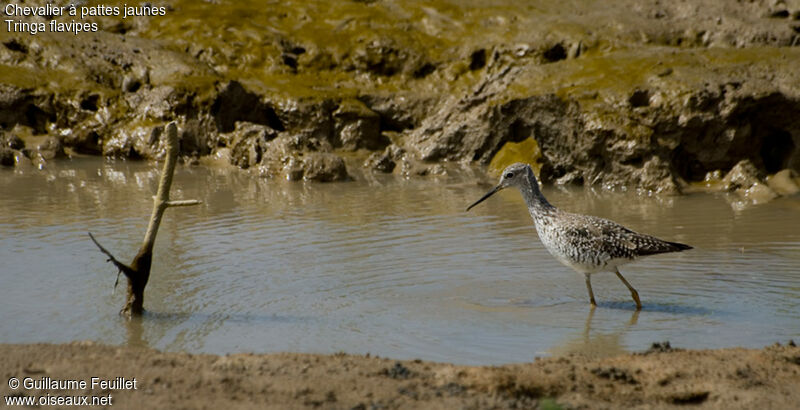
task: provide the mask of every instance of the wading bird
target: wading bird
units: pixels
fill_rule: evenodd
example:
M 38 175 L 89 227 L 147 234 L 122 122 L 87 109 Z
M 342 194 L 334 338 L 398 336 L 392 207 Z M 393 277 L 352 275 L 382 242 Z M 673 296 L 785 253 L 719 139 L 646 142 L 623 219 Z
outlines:
M 644 256 L 693 249 L 689 245 L 665 241 L 652 236 L 638 233 L 610 220 L 593 216 L 565 212 L 550 204 L 540 190 L 536 177 L 528 164 L 516 163 L 509 166 L 503 171 L 499 184 L 474 203 L 468 207 L 467 211 L 504 188 L 515 187 L 519 189 L 527 206 L 540 239 L 548 251 L 560 262 L 585 275 L 585 281 L 592 307 L 596 306 L 590 278 L 591 274 L 604 271 L 614 272 L 630 291 L 638 311 L 642 307 L 638 293 L 633 287 L 620 273 L 618 267 Z

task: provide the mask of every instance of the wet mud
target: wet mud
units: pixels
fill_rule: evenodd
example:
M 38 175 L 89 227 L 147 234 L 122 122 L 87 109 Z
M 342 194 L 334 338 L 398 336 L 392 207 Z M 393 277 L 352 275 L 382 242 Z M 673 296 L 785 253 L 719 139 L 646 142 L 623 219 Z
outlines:
M 0 32 L 0 163 L 6 166 L 39 166 L 58 157 L 82 154 L 151 159 L 163 157 L 159 135 L 167 121 L 179 120 L 185 161 L 212 156 L 262 176 L 325 181 L 347 180 L 355 167 L 409 176 L 444 175 L 454 161 L 495 165 L 494 169 L 518 160 L 534 163 L 544 183 L 597 185 L 608 188 L 633 187 L 649 192 L 676 193 L 702 189 L 737 191 L 755 203 L 797 191 L 800 156 L 800 77 L 795 63 L 800 60 L 800 3 L 793 1 L 720 2 L 700 0 L 673 3 L 617 0 L 600 5 L 587 1 L 519 3 L 474 0 L 469 2 L 350 1 L 331 3 L 283 2 L 266 7 L 255 1 L 199 3 L 177 0 L 156 2 L 166 15 L 134 18 L 88 17 L 100 30 L 76 35 Z M 726 183 L 744 171 L 743 183 Z M 23 20 L 46 21 L 48 17 L 18 17 Z M 781 172 L 777 185 L 766 178 Z

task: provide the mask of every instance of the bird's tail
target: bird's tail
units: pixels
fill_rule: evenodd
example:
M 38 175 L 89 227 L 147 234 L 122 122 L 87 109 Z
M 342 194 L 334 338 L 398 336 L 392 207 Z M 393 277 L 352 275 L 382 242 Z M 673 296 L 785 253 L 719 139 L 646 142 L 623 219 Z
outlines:
M 675 252 L 693 249 L 693 247 L 689 245 L 684 244 L 675 242 L 666 242 L 673 247 Z
M 678 252 L 690 249 L 693 249 L 693 247 L 685 244 L 660 240 L 654 237 L 655 241 L 648 243 L 644 246 L 639 247 L 636 251 L 637 256 L 645 256 L 666 253 Z

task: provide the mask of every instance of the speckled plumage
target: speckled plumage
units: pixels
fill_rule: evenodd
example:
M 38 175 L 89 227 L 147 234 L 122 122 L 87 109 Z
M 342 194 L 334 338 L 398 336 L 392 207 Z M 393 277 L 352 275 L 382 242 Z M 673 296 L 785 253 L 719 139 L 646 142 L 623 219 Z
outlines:
M 546 249 L 560 262 L 585 275 L 587 288 L 592 306 L 596 305 L 590 282 L 590 275 L 597 272 L 606 271 L 615 272 L 631 292 L 638 309 L 642 308 L 638 294 L 619 272 L 618 267 L 642 256 L 686 250 L 692 247 L 679 243 L 665 241 L 652 236 L 638 233 L 610 220 L 593 216 L 565 212 L 555 207 L 548 202 L 541 192 L 534 174 L 529 165 L 520 163 L 515 163 L 506 168 L 497 187 L 469 207 L 468 210 L 503 188 L 514 186 L 520 190 L 532 217 L 538 234 Z
M 616 267 L 632 261 L 641 256 L 677 251 L 685 249 L 685 245 L 667 242 L 651 236 L 637 233 L 607 219 L 586 215 L 565 212 L 555 208 L 549 212 L 536 213 L 533 208 L 529 208 L 538 234 L 546 249 L 561 262 L 581 273 L 593 273 L 603 271 L 613 271 Z

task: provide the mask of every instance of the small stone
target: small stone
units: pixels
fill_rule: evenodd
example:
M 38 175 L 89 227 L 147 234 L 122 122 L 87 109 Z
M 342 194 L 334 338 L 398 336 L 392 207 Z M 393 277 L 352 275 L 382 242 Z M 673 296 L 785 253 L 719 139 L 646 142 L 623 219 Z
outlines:
M 394 144 L 392 144 L 386 148 L 385 152 L 392 160 L 397 161 L 402 159 L 406 153 L 406 149 Z
M 733 167 L 723 179 L 722 182 L 724 189 L 728 191 L 734 191 L 740 189 L 747 189 L 760 181 L 759 173 L 760 173 L 750 160 L 742 160 Z
M 309 181 L 326 182 L 344 181 L 350 179 L 344 160 L 340 157 L 332 153 L 322 152 L 307 152 L 303 153 L 293 153 L 281 160 L 282 166 L 278 163 L 279 170 L 274 169 L 277 161 L 268 157 L 265 158 L 260 167 L 261 174 L 268 177 L 277 176 L 281 176 L 291 181 L 305 180 Z
M 263 125 L 240 121 L 236 123 L 236 128 L 227 139 L 231 142 L 231 163 L 245 169 L 249 168 L 256 165 L 261 162 L 263 154 L 267 149 L 267 143 L 277 137 L 278 133 L 270 127 Z
M 361 148 L 372 150 L 382 149 L 391 143 L 389 139 L 380 133 L 380 116 L 376 113 L 364 105 L 361 101 L 355 100 L 346 100 L 341 102 L 337 110 L 333 113 L 334 123 L 334 131 L 336 135 L 337 144 L 343 148 L 349 150 L 355 150 Z
M 706 187 L 712 187 L 721 184 L 723 179 L 722 171 L 718 169 L 716 170 L 707 172 L 703 180 Z
M 166 151 L 166 147 L 162 142 L 160 136 L 165 127 L 161 126 L 153 126 L 149 125 L 130 125 L 117 128 L 109 139 L 105 143 L 103 147 L 103 155 L 108 157 L 137 158 L 156 159 L 164 156 Z
M 756 204 L 766 203 L 778 197 L 779 195 L 765 184 L 758 182 L 746 189 L 740 189 L 735 192 Z
M 308 180 L 322 182 L 330 182 L 347 180 L 349 178 L 344 161 L 341 157 L 331 153 L 322 153 L 316 152 L 308 155 L 304 158 L 302 164 L 304 172 L 303 179 Z
M 51 136 L 47 138 L 44 142 L 37 147 L 38 154 L 45 160 L 49 160 L 66 156 L 63 146 L 59 139 Z
M 8 133 L 4 133 L 0 130 L 0 147 L 9 148 L 13 150 L 20 150 L 24 149 L 25 145 L 24 141 L 21 138 L 14 134 Z
M 18 150 L 14 152 L 15 164 L 17 168 L 25 168 L 32 167 L 33 163 L 29 157 L 29 152 L 26 150 Z
M 766 178 L 767 185 L 778 194 L 783 196 L 792 195 L 800 192 L 800 188 L 793 178 L 793 172 L 789 169 L 784 169 Z
M 447 175 L 447 169 L 441 164 L 436 164 L 429 167 L 428 172 L 429 175 L 439 176 L 443 176 Z
M 287 180 L 292 181 L 297 181 L 303 178 L 304 171 L 302 166 L 302 162 L 298 158 L 292 157 L 286 163 L 281 171 Z
M 382 153 L 376 153 L 371 154 L 364 163 L 363 166 L 367 168 L 385 173 L 391 173 L 397 165 L 386 152 Z

